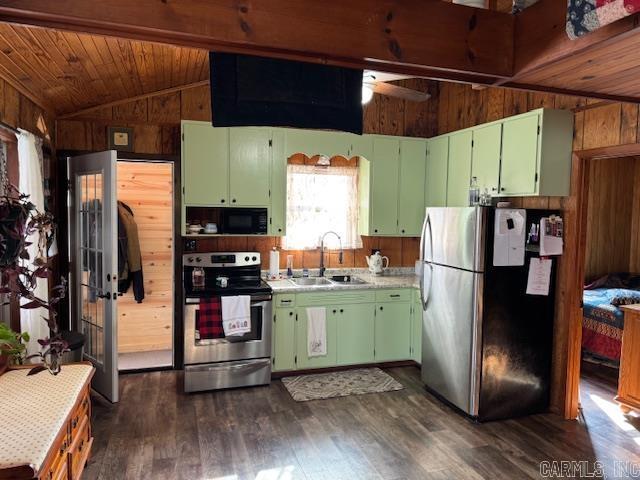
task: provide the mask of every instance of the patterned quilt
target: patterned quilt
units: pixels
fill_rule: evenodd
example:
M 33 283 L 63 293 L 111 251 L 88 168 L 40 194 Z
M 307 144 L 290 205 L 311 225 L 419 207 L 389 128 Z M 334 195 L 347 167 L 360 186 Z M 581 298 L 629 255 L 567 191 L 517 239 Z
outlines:
M 640 0 L 568 0 L 566 31 L 569 38 L 574 39 L 582 36 L 603 26 L 640 11 Z
M 585 290 L 583 296 L 583 311 L 582 346 L 583 351 L 599 359 L 619 363 L 621 350 L 622 333 L 624 322 L 624 314 L 619 308 L 610 303 L 617 296 L 622 295 L 628 290 L 616 288 L 598 288 L 591 290 Z

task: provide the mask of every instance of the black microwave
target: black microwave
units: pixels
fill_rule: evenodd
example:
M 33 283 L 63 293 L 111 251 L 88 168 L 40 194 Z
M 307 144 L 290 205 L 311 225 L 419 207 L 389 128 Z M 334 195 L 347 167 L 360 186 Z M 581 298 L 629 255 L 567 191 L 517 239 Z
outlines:
M 266 235 L 268 227 L 268 208 L 230 208 L 222 208 L 220 214 L 220 226 L 219 233 L 226 234 L 251 235 Z

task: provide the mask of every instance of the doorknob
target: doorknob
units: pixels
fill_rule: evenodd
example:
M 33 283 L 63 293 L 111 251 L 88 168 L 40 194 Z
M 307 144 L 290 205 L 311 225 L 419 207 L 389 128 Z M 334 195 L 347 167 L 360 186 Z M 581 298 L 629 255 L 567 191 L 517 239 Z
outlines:
M 111 297 L 111 296 L 110 292 L 105 292 L 107 293 L 99 293 L 95 296 L 99 298 L 110 299 Z

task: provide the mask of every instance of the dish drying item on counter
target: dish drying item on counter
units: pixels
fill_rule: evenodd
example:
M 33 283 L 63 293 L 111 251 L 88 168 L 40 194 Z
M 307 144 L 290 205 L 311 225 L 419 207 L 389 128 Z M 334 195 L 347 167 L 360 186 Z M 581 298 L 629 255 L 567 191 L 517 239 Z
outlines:
M 287 255 L 287 276 L 288 278 L 292 278 L 293 276 L 293 255 Z

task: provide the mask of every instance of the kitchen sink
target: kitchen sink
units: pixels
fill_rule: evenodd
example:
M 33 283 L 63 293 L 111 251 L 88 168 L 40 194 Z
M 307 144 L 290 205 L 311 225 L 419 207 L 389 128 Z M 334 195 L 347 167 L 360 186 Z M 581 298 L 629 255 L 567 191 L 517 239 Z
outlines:
M 331 283 L 327 278 L 321 277 L 301 277 L 297 278 L 291 278 L 290 281 L 296 285 L 301 286 L 317 286 L 330 285 Z
M 349 275 L 334 275 L 329 279 L 333 282 L 343 284 L 350 284 L 354 285 L 359 284 L 364 284 L 368 282 L 366 282 L 360 278 Z

